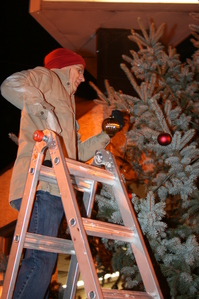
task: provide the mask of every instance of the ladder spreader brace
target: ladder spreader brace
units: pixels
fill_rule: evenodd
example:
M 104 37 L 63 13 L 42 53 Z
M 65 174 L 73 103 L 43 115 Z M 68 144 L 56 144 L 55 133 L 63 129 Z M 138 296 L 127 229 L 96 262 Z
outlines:
M 80 272 L 84 283 L 85 291 L 88 299 L 119 298 L 163 298 L 161 290 L 150 258 L 134 211 L 129 199 L 122 177 L 118 169 L 114 156 L 109 152 L 103 149 L 97 151 L 94 158 L 94 165 L 90 165 L 69 159 L 64 157 L 58 136 L 53 131 L 47 130 L 34 132 L 33 138 L 37 141 L 34 146 L 28 175 L 16 226 L 11 249 L 3 287 L 2 299 L 10 299 L 12 298 L 23 248 L 36 249 L 52 252 L 71 254 L 71 259 L 67 282 L 67 287 L 64 295 L 64 299 L 70 299 L 75 298 L 76 287 Z M 141 275 L 146 292 L 139 292 L 120 290 L 101 289 L 89 245 L 87 235 L 122 241 L 130 243 Z M 34 234 L 27 231 L 35 196 L 37 184 L 40 179 L 58 185 L 60 192 L 64 210 L 71 236 L 71 240 L 57 238 Z M 124 225 L 123 226 L 90 219 L 94 201 L 97 184 L 98 182 L 107 184 L 111 187 L 119 208 Z M 86 212 L 85 218 L 80 213 L 75 194 L 74 187 L 84 192 L 83 200 Z M 43 157 L 46 149 L 48 147 L 53 167 L 49 168 L 42 165 Z M 105 169 L 98 167 L 103 165 Z

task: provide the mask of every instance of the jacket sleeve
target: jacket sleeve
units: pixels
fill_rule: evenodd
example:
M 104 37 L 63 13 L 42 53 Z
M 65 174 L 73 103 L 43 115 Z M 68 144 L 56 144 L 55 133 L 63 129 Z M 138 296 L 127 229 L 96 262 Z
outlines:
M 41 82 L 44 77 L 46 81 L 48 76 L 50 82 L 50 76 L 48 73 L 48 71 L 42 68 L 38 68 L 38 69 L 23 71 L 15 73 L 7 78 L 1 85 L 1 93 L 3 97 L 15 106 L 21 110 L 24 109 L 28 114 L 37 116 L 46 121 L 50 129 L 53 129 L 53 124 L 55 123 L 57 124 L 57 120 L 53 113 L 54 107 L 48 103 L 45 99 L 44 95 L 40 89 Z M 50 122 L 52 126 L 49 125 Z
M 105 133 L 102 131 L 101 133 L 90 138 L 81 143 L 80 136 L 80 134 L 78 134 L 77 142 L 78 152 L 78 160 L 85 162 L 92 158 L 95 154 L 96 150 L 98 150 L 102 148 L 104 148 L 108 145 L 110 141 L 110 137 Z

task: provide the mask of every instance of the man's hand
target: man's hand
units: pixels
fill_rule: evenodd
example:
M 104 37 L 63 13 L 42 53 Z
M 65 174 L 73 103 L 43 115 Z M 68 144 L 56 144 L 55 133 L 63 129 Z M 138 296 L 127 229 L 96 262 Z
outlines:
M 112 112 L 111 117 L 115 118 L 119 123 L 120 125 L 120 129 L 122 129 L 124 125 L 124 121 L 122 112 L 119 110 L 112 110 Z

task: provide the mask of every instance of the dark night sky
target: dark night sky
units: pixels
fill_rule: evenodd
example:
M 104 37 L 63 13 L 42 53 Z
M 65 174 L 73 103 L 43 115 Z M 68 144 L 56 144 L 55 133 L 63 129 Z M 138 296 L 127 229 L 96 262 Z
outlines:
M 43 64 L 43 59 L 47 53 L 60 46 L 38 23 L 29 13 L 29 0 L 8 0 L 4 1 L 1 1 L 0 7 L 1 23 L 0 71 L 0 84 L 10 75 L 17 71 L 19 71 L 35 67 Z M 17 150 L 17 146 L 9 139 L 8 134 L 11 132 L 18 135 L 19 127 L 20 111 L 2 97 L 0 95 L 0 139 L 1 143 L 0 150 L 0 173 L 8 167 L 15 159 Z M 78 90 L 78 95 L 83 98 L 92 99 L 94 96 L 93 92 L 88 84 L 89 79 L 93 79 L 89 73 L 85 71 L 86 82 L 81 84 Z

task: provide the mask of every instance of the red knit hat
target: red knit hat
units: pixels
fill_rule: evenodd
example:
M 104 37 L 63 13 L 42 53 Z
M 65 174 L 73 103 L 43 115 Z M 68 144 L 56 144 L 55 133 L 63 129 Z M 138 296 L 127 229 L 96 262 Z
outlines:
M 48 54 L 46 56 L 44 59 L 44 67 L 46 67 L 48 69 L 57 68 L 59 69 L 64 67 L 78 64 L 82 64 L 84 67 L 85 69 L 86 65 L 86 64 L 84 60 L 81 56 L 70 50 L 63 48 L 59 48 L 54 50 Z

